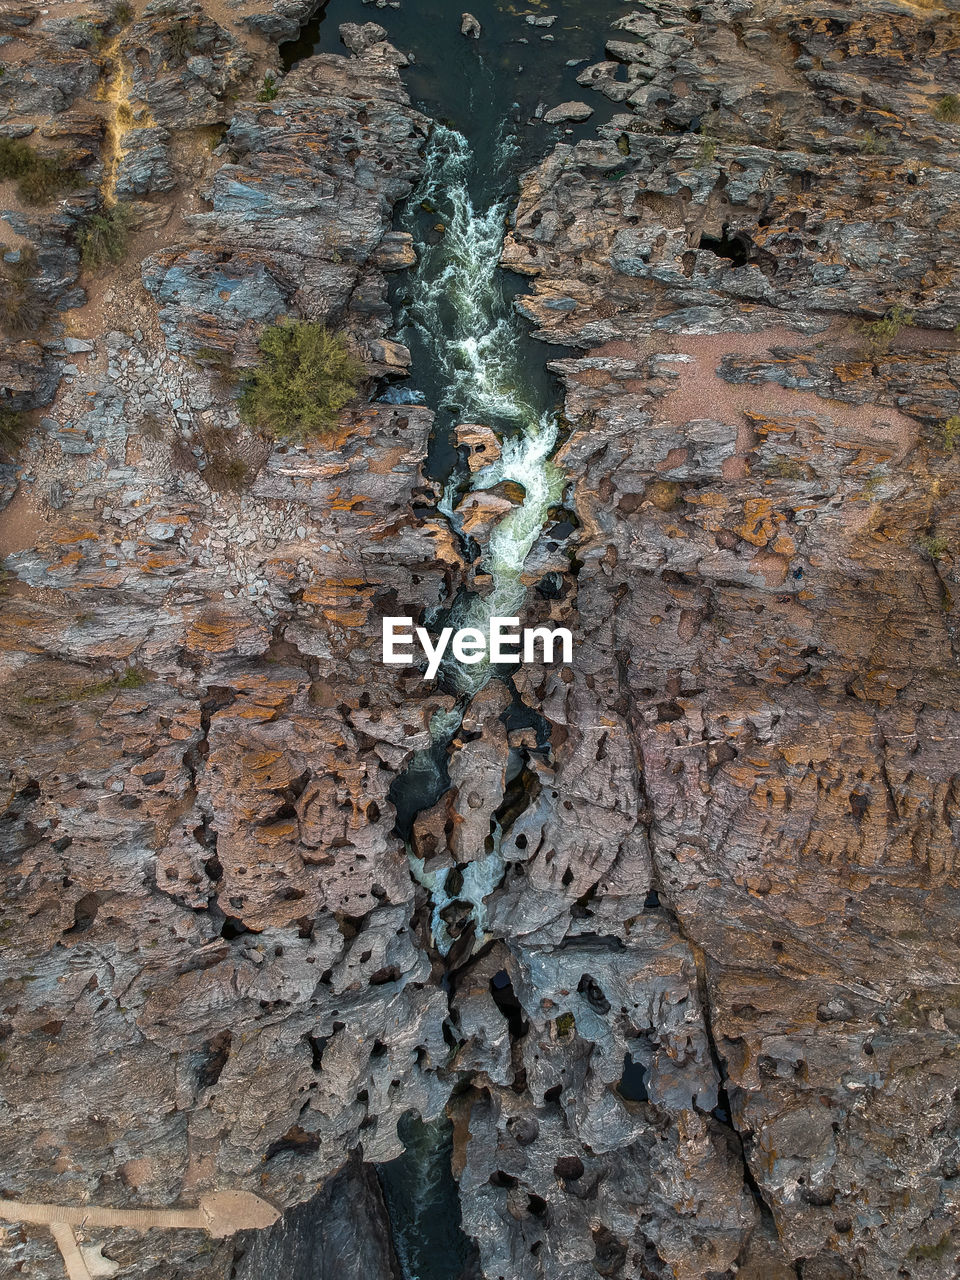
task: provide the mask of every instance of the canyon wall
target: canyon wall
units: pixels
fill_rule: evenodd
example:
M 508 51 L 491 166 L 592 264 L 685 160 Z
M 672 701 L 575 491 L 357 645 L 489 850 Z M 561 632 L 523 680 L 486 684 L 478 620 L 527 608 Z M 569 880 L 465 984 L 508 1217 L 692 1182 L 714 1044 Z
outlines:
M 291 1214 L 259 1239 L 216 1241 L 201 1233 L 86 1231 L 127 1274 L 153 1278 L 294 1275 L 306 1241 L 323 1274 L 382 1278 L 397 1266 L 371 1166 L 397 1156 L 400 1116 L 451 1117 L 464 1228 L 490 1280 L 943 1278 L 956 1267 L 958 1163 L 957 790 L 957 461 L 950 422 L 960 402 L 956 268 L 960 20 L 950 8 L 876 0 L 857 8 L 769 3 L 635 4 L 609 34 L 605 60 L 578 71 L 582 89 L 619 105 L 595 139 L 559 142 L 523 181 L 502 264 L 530 278 L 522 308 L 563 383 L 569 495 L 528 560 L 529 620 L 569 626 L 578 639 L 573 666 L 520 669 L 514 688 L 550 737 L 503 723 L 511 693 L 497 681 L 469 707 L 450 756 L 451 791 L 415 826 L 414 840 L 459 874 L 480 856 L 496 816 L 507 871 L 486 902 L 484 937 L 465 927 L 447 958 L 433 945 L 428 895 L 411 877 L 390 790 L 455 699 L 380 659 L 380 617 L 429 610 L 474 580 L 427 471 L 432 408 L 371 402 L 347 410 L 333 438 L 305 447 L 266 442 L 238 421 L 230 379 L 255 363 L 261 328 L 282 314 L 324 321 L 348 333 L 372 380 L 403 375 L 410 356 L 391 334 L 385 273 L 411 265 L 413 249 L 392 218 L 418 177 L 430 122 L 409 104 L 399 54 L 375 25 L 345 27 L 348 55 L 308 57 L 280 81 L 274 41 L 295 35 L 309 5 L 153 3 L 120 20 L 103 5 L 52 16 L 24 3 L 1 14 L 0 132 L 59 155 L 65 188 L 42 208 L 1 184 L 6 296 L 49 308 L 38 330 L 19 320 L 0 349 L 6 408 L 31 413 L 32 436 L 0 472 L 3 815 L 0 1037 L 4 1195 L 55 1204 L 165 1207 L 225 1188 L 255 1191 Z M 133 206 L 131 249 L 116 271 L 82 272 L 77 237 L 106 193 Z M 51 1236 L 10 1222 L 0 1240 L 4 1266 L 47 1280 L 64 1274 Z

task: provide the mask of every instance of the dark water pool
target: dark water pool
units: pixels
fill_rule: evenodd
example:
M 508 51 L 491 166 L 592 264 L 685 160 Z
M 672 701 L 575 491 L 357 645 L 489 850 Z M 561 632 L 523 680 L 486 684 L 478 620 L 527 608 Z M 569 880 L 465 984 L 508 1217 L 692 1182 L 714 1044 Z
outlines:
M 602 59 L 613 19 L 630 10 L 623 0 L 535 0 L 528 4 L 505 3 L 501 0 L 402 0 L 400 9 L 365 4 L 360 0 L 330 0 L 305 28 L 299 40 L 282 46 L 281 53 L 287 67 L 314 53 L 345 53 L 338 30 L 344 22 L 376 22 L 385 28 L 392 43 L 413 59 L 402 73 L 413 103 L 427 115 L 463 133 L 475 156 L 469 192 L 478 211 L 516 194 L 518 175 L 536 164 L 556 143 L 594 136 L 595 129 L 623 107 L 576 83 L 576 76 L 585 65 Z M 434 361 L 406 320 L 419 283 L 406 272 L 392 281 L 391 299 L 398 317 L 398 337 L 412 349 L 412 375 L 406 387 L 421 394 L 425 403 L 439 411 L 429 459 L 430 474 L 445 482 L 458 463 L 449 432 L 458 414 L 444 410 L 448 390 Z M 527 394 L 540 411 L 561 407 L 559 387 L 546 368 L 546 360 L 569 354 L 562 348 L 546 348 L 518 324 L 515 339 Z M 583 125 L 547 126 L 535 118 L 538 107 L 547 109 L 565 100 L 583 100 L 594 108 L 594 116 Z M 415 196 L 411 207 L 398 213 L 419 244 L 429 241 L 438 216 L 430 210 L 421 210 Z M 503 272 L 501 287 L 508 304 L 529 287 L 525 279 Z M 467 7 L 483 26 L 479 40 L 464 37 L 460 31 L 461 14 Z M 526 16 L 556 16 L 549 28 L 528 24 Z M 503 163 L 504 136 L 516 143 L 508 166 Z M 509 424 L 490 421 L 487 425 L 510 430 Z
M 426 1123 L 411 1114 L 400 1120 L 398 1132 L 406 1147 L 404 1154 L 396 1160 L 380 1167 L 378 1171 L 392 1226 L 394 1247 L 405 1276 L 412 1280 L 459 1280 L 476 1275 L 477 1249 L 460 1228 L 461 1215 L 457 1187 L 450 1170 L 453 1147 L 451 1124 L 444 1119 Z
M 456 128 L 468 138 L 478 159 L 478 200 L 483 194 L 483 173 L 490 171 L 496 135 L 503 120 L 514 116 L 522 123 L 520 165 L 536 162 L 565 133 L 563 128 L 528 123 L 540 102 L 549 108 L 565 100 L 584 100 L 596 109 L 588 124 L 574 127 L 571 138 L 592 136 L 594 128 L 622 108 L 576 83 L 576 76 L 585 64 L 602 59 L 613 19 L 631 11 L 625 0 L 560 0 L 548 4 L 540 0 L 525 5 L 494 0 L 402 0 L 400 9 L 382 8 L 356 0 L 329 0 L 296 41 L 280 48 L 286 66 L 314 52 L 345 52 L 338 35 L 341 22 L 375 22 L 384 27 L 392 44 L 415 59 L 402 75 L 413 100 L 423 112 Z M 478 41 L 460 34 L 460 16 L 466 8 L 482 23 L 483 33 Z M 525 16 L 557 16 L 550 27 L 530 26 Z M 566 64 L 583 59 L 580 67 Z M 499 193 L 487 190 L 491 201 Z

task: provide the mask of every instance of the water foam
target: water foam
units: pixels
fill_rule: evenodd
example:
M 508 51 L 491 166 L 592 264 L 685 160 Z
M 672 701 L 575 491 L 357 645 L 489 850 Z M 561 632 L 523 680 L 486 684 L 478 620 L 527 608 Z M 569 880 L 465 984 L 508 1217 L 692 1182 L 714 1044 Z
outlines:
M 474 627 L 488 634 L 490 618 L 518 616 L 527 594 L 521 577 L 525 561 L 537 540 L 549 510 L 561 498 L 565 477 L 549 459 L 556 442 L 557 422 L 552 413 L 539 413 L 524 388 L 524 370 L 518 357 L 520 320 L 504 294 L 499 264 L 506 223 L 507 200 L 495 202 L 484 212 L 475 208 L 469 185 L 474 156 L 466 138 L 455 130 L 437 124 L 427 148 L 425 173 L 417 194 L 421 203 L 436 212 L 445 230 L 436 244 L 423 245 L 416 274 L 416 298 L 407 315 L 434 361 L 445 389 L 442 406 L 466 421 L 503 424 L 516 433 L 503 436 L 501 459 L 473 476 L 469 491 L 483 491 L 507 479 L 523 487 L 524 501 L 495 526 L 481 564 L 492 580 L 487 595 L 473 597 L 455 616 L 457 626 Z M 464 667 L 451 658 L 444 665 L 444 677 L 465 695 L 475 694 L 492 677 L 489 662 Z M 459 487 L 455 479 L 446 486 L 440 508 L 457 529 L 460 525 L 454 509 Z M 516 146 L 504 132 L 497 150 L 499 166 L 506 171 Z
M 444 229 L 436 243 L 423 245 L 414 277 L 414 299 L 408 307 L 406 324 L 415 328 L 445 388 L 440 405 L 462 421 L 496 425 L 501 435 L 501 458 L 470 477 L 469 492 L 485 491 L 507 480 L 523 487 L 524 500 L 495 525 L 479 566 L 491 577 L 487 594 L 465 597 L 451 612 L 450 622 L 459 627 L 474 627 L 489 635 L 491 618 L 520 616 L 525 602 L 524 565 L 544 526 L 549 511 L 561 498 L 566 478 L 551 460 L 558 429 L 556 415 L 539 411 L 525 388 L 520 320 L 505 294 L 499 265 L 508 209 L 507 200 L 495 201 L 486 211 L 476 210 L 469 187 L 474 155 L 466 138 L 455 130 L 437 124 L 427 147 L 425 173 L 405 219 L 409 230 L 417 230 L 417 202 L 436 214 Z M 462 883 L 454 896 L 446 891 L 448 868 L 432 872 L 408 849 L 412 875 L 428 891 L 433 906 L 431 928 L 437 950 L 446 955 L 453 943 L 442 913 L 454 901 L 469 903 L 478 941 L 485 932 L 485 898 L 502 879 L 504 865 L 495 828 L 492 851 L 478 853 L 461 868 Z M 444 661 L 444 678 L 462 695 L 457 707 L 431 724 L 435 748 L 446 748 L 457 732 L 466 703 L 494 674 L 488 661 L 465 667 L 451 657 Z M 455 475 L 447 483 L 438 507 L 456 530 L 461 529 L 456 504 L 463 491 L 462 479 Z M 406 774 L 411 783 L 437 774 L 436 750 L 418 753 Z M 497 147 L 498 163 L 505 178 L 516 146 L 504 131 Z

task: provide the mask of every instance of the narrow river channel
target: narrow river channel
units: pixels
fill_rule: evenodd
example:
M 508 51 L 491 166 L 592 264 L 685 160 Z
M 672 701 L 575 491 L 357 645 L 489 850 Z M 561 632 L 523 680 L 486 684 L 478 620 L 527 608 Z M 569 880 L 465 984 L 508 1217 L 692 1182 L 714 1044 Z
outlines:
M 562 353 L 537 344 L 513 303 L 526 284 L 500 269 L 500 257 L 520 172 L 534 164 L 558 138 L 557 131 L 536 122 L 544 107 L 584 93 L 574 81 L 578 66 L 601 55 L 603 33 L 621 6 L 613 0 L 588 5 L 570 0 L 524 12 L 495 0 L 480 0 L 472 7 L 484 30 L 479 42 L 461 36 L 459 15 L 442 0 L 402 0 L 401 9 L 372 9 L 357 0 L 333 0 L 288 52 L 288 64 L 313 52 L 342 52 L 337 33 L 339 23 L 378 21 L 394 44 L 413 58 L 403 77 L 418 107 L 433 119 L 422 179 L 399 214 L 398 225 L 413 235 L 418 264 L 395 286 L 396 336 L 412 350 L 412 378 L 385 391 L 384 399 L 424 403 L 438 414 L 428 467 L 444 493 L 437 507 L 486 581 L 482 592 L 463 592 L 424 619 L 427 627 L 472 627 L 488 634 L 491 617 L 523 617 L 527 591 L 522 572 L 552 509 L 562 502 L 567 479 L 552 460 L 559 436 L 560 389 L 546 369 L 546 359 Z M 465 666 L 449 659 L 441 667 L 436 684 L 457 699 L 451 711 L 434 715 L 432 748 L 417 753 L 391 789 L 414 878 L 429 895 L 431 944 L 442 958 L 452 947 L 443 912 L 455 902 L 469 909 L 477 946 L 486 935 L 484 901 L 504 876 L 498 825 L 492 813 L 489 839 L 458 866 L 429 872 L 409 847 L 410 828 L 417 813 L 437 802 L 449 785 L 447 766 L 467 705 L 490 680 L 510 676 L 487 663 Z M 426 1124 L 409 1115 L 400 1126 L 405 1154 L 379 1171 L 391 1222 L 394 1245 L 405 1280 L 458 1280 L 472 1273 L 475 1248 L 460 1229 L 459 1198 L 451 1171 L 452 1135 L 445 1119 Z M 458 508 L 467 494 L 488 490 L 507 481 L 523 496 L 493 527 L 484 545 L 464 535 Z M 500 443 L 500 458 L 472 473 L 455 445 L 455 427 L 465 422 L 493 429 Z M 567 141 L 589 135 L 614 109 L 601 98 L 590 126 L 567 130 Z M 555 15 L 548 29 L 525 18 Z

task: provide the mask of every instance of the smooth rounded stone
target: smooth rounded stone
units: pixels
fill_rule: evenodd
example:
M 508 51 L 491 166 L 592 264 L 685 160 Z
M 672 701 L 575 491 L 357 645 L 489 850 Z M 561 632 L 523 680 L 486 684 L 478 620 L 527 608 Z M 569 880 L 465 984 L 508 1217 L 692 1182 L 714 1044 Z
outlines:
M 382 271 L 396 271 L 410 268 L 416 264 L 417 257 L 413 244 L 413 236 L 408 232 L 390 230 L 386 233 L 375 253 L 373 260 Z
M 382 365 L 389 371 L 406 374 L 411 364 L 411 355 L 409 349 L 402 344 L 386 339 L 377 339 L 369 344 L 368 348 L 371 359 L 377 363 Z
M 628 98 L 635 88 L 635 84 L 617 79 L 618 73 L 623 68 L 620 62 L 608 60 L 588 66 L 577 77 L 577 82 L 602 93 L 613 101 L 623 101 Z
M 480 491 L 468 494 L 456 509 L 465 533 L 482 541 L 487 541 L 493 528 L 501 518 L 514 509 L 515 503 L 504 497 Z
M 568 101 L 558 105 L 545 113 L 543 117 L 546 124 L 555 124 L 569 121 L 578 122 L 587 120 L 594 113 L 594 109 L 584 102 L 578 101 Z
M 278 43 L 296 39 L 303 25 L 310 17 L 316 8 L 315 0 L 258 0 L 259 12 L 245 14 L 240 20 L 246 28 L 266 38 Z M 243 7 L 230 3 L 229 8 Z
M 462 13 L 460 30 L 463 35 L 469 38 L 479 39 L 482 31 L 482 27 L 478 19 L 473 15 L 468 12 Z

